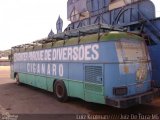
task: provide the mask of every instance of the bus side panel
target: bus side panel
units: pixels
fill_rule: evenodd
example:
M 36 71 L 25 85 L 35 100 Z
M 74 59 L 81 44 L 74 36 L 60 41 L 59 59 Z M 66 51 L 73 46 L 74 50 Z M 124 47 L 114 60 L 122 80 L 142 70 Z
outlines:
M 47 89 L 48 91 L 53 92 L 53 86 L 54 78 L 52 77 L 47 77 L 46 79 L 46 83 Z
M 96 63 L 101 63 L 99 64 L 92 63 L 90 64 L 84 64 L 84 78 L 85 82 L 84 86 L 85 92 L 85 100 L 88 101 L 98 103 L 105 104 L 105 91 L 106 93 L 105 87 L 104 87 L 107 82 L 105 77 L 106 71 L 105 73 L 105 69 L 111 69 L 109 68 L 105 68 L 105 64 L 109 62 L 111 62 L 113 63 L 117 61 L 117 55 L 115 53 L 115 48 L 114 41 L 110 41 L 108 42 L 102 42 L 100 43 L 99 52 L 99 61 L 96 61 Z
M 69 70 L 68 68 L 69 73 L 69 77 L 68 86 L 69 89 L 68 90 L 69 96 L 77 97 L 83 99 L 84 99 L 84 92 L 83 77 L 83 64 L 81 63 L 70 63 L 69 66 Z
M 113 92 L 112 89 L 115 83 L 116 79 L 119 79 L 119 69 L 117 69 L 118 67 L 118 63 L 117 65 L 115 64 L 105 64 L 105 79 L 104 83 L 105 87 L 105 93 L 104 93 L 106 97 L 110 97 L 113 96 Z M 124 82 L 126 81 L 121 81 Z
M 47 90 L 47 88 L 46 77 L 44 76 L 35 76 L 35 82 L 36 82 L 35 85 L 36 83 L 36 87 L 46 90 Z M 29 78 L 31 79 L 34 80 L 34 79 L 32 79 L 32 77 Z
M 53 92 L 53 86 L 54 78 L 52 77 L 48 77 L 42 76 L 34 75 L 23 73 L 19 73 L 20 82 L 23 83 L 36 87 L 40 88 L 41 89 L 47 90 L 48 91 Z
M 35 78 L 35 76 L 30 74 L 22 73 L 18 73 L 19 75 L 19 79 L 21 83 L 24 83 L 29 85 L 34 86 Z
M 69 90 L 68 93 L 69 91 L 69 96 L 75 97 L 79 98 L 84 99 L 84 87 L 83 82 L 70 80 L 68 82 L 69 86 Z
M 103 85 L 97 85 L 90 83 L 85 83 L 85 101 L 97 103 L 105 104 L 105 98 L 103 94 L 104 89 Z M 99 91 L 101 92 L 96 92 Z
M 31 74 L 32 75 L 27 75 L 27 81 L 28 85 L 29 85 L 33 86 L 34 84 L 34 83 L 36 76 Z
M 119 69 L 116 68 L 119 68 L 118 60 L 116 52 L 115 42 L 113 38 L 113 41 L 104 42 L 100 49 L 101 53 L 101 59 L 104 64 L 103 65 L 103 95 L 104 97 L 108 97 L 112 96 L 113 90 L 112 92 L 112 87 L 117 83 L 115 83 L 115 79 L 118 79 L 119 75 Z
M 23 73 L 19 73 L 19 79 L 21 83 L 23 83 L 27 84 L 27 75 Z
M 41 76 L 30 74 L 22 73 L 18 73 L 19 75 L 20 82 L 23 83 L 33 86 L 46 90 L 48 90 L 47 82 L 46 81 L 46 77 L 45 76 Z
M 104 73 L 103 64 L 84 64 L 84 81 L 85 79 L 84 85 L 85 95 L 85 99 L 86 101 L 98 103 L 105 104 L 104 89 L 104 84 L 103 86 L 104 80 Z

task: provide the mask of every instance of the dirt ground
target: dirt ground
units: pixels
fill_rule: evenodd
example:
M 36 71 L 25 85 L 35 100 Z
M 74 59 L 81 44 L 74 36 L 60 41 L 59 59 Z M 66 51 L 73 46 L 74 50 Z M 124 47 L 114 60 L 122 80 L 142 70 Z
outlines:
M 105 120 L 116 119 L 122 119 L 120 120 L 127 119 L 144 119 L 142 120 L 151 119 L 160 119 L 160 97 L 154 100 L 151 104 L 143 105 L 139 105 L 126 109 L 119 109 L 103 105 L 91 103 L 86 102 L 82 100 L 74 98 L 70 98 L 68 102 L 66 103 L 61 103 L 56 100 L 52 93 L 48 92 L 38 89 L 25 85 L 17 86 L 15 83 L 15 81 L 10 79 L 10 67 L 5 66 L 0 66 L 0 113 L 1 115 L 0 120 L 6 120 L 9 115 L 9 118 L 13 118 L 16 120 L 30 120 L 34 119 L 45 120 L 56 119 L 61 120 L 65 119 L 68 120 L 72 119 L 83 120 L 81 119 L 88 120 L 88 119 L 95 120 L 101 119 Z

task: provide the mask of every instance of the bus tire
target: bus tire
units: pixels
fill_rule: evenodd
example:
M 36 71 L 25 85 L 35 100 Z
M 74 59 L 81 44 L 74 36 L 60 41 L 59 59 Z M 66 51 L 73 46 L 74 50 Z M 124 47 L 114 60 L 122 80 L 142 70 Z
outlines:
M 58 101 L 62 102 L 66 102 L 68 98 L 67 90 L 65 85 L 63 81 L 61 80 L 56 80 L 54 84 L 54 94 Z
M 18 72 L 15 76 L 16 84 L 19 85 L 20 85 L 20 82 Z

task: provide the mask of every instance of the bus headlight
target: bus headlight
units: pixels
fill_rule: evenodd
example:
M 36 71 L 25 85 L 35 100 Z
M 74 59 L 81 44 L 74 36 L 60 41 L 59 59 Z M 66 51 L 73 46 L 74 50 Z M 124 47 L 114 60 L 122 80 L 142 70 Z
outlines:
M 113 88 L 113 95 L 119 96 L 126 95 L 128 93 L 128 89 L 125 85 L 124 87 L 117 87 Z

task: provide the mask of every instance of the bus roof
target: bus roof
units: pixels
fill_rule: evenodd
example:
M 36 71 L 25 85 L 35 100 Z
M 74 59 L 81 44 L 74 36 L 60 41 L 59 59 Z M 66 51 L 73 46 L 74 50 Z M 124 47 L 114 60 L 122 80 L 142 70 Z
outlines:
M 119 40 L 123 38 L 125 39 L 132 40 L 143 40 L 143 38 L 139 36 L 132 33 L 123 32 L 115 31 L 110 31 L 112 32 L 100 33 L 100 35 L 96 34 L 92 34 L 78 37 L 74 37 L 69 39 L 60 40 L 50 39 L 47 38 L 39 41 L 28 44 L 21 45 L 13 47 L 12 48 L 13 51 L 16 52 L 21 52 L 37 50 L 50 48 L 59 47 L 69 46 L 73 45 L 84 44 L 96 42 L 105 41 L 110 41 Z

